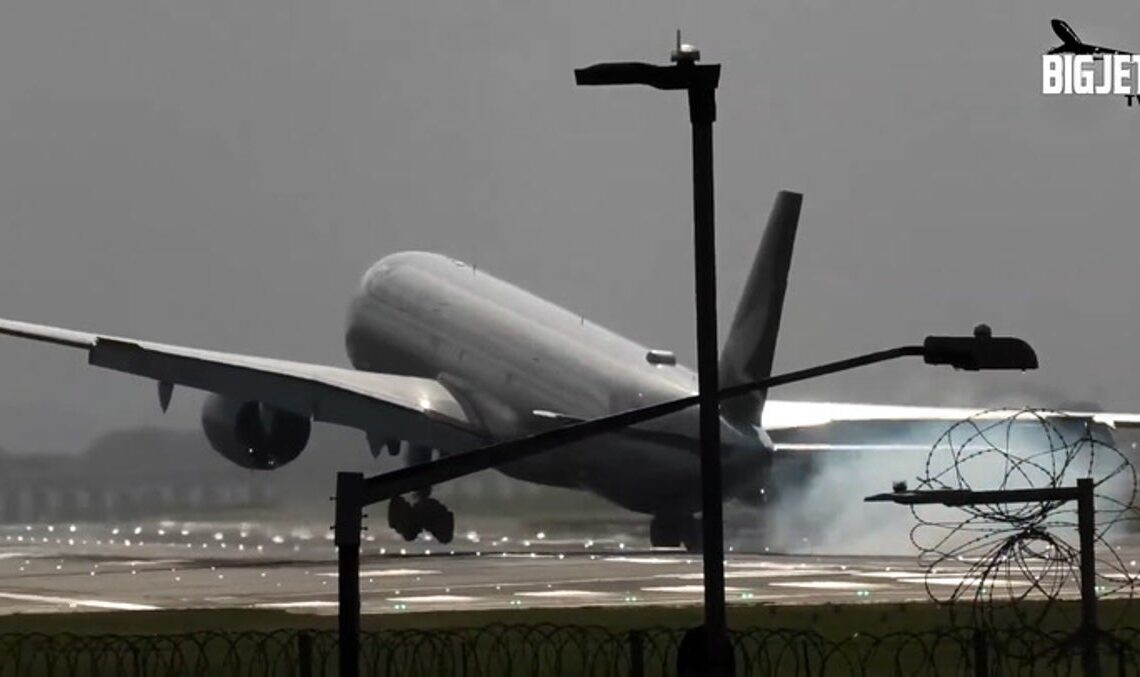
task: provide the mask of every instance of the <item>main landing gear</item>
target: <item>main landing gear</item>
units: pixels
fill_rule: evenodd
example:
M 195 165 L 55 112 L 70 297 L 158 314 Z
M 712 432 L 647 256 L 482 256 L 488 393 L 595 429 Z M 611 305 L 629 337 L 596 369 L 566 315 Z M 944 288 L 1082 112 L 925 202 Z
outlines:
M 652 547 L 678 547 L 683 545 L 688 552 L 700 552 L 702 548 L 702 532 L 701 521 L 691 514 L 669 515 L 662 514 L 653 516 L 650 526 L 650 538 Z
M 452 542 L 455 522 L 453 513 L 437 500 L 431 497 L 432 486 L 427 486 L 413 492 L 411 501 L 399 495 L 389 500 L 388 511 L 388 524 L 407 541 L 414 541 L 421 532 L 426 531 L 437 541 L 444 544 Z M 431 462 L 435 451 L 429 446 L 409 443 L 406 448 L 406 459 L 408 467 Z M 400 440 L 389 440 L 384 443 L 393 454 L 402 448 Z
M 436 499 L 428 497 L 420 498 L 411 503 L 402 496 L 396 496 L 389 501 L 388 510 L 388 524 L 407 541 L 413 541 L 421 531 L 429 532 L 436 541 L 446 544 L 452 541 L 454 534 L 454 514 Z

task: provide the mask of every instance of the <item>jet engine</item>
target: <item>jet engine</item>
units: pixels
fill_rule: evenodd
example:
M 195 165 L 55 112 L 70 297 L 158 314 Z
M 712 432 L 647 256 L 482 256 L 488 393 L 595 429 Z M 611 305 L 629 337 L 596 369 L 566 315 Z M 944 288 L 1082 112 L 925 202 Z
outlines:
M 280 467 L 294 460 L 306 446 L 311 432 L 311 421 L 306 417 L 256 401 L 237 400 L 213 393 L 207 399 L 203 407 L 201 420 L 204 432 L 212 447 L 231 462 L 248 469 L 269 470 Z

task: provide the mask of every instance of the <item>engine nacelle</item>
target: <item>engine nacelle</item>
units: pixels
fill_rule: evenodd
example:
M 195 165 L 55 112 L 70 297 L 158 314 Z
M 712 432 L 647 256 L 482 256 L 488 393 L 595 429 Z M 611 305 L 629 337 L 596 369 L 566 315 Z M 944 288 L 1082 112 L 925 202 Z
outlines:
M 272 470 L 293 461 L 306 447 L 311 431 L 311 421 L 306 417 L 259 402 L 238 400 L 212 393 L 207 399 L 203 407 L 201 420 L 204 432 L 212 447 L 223 456 L 241 467 L 259 470 Z

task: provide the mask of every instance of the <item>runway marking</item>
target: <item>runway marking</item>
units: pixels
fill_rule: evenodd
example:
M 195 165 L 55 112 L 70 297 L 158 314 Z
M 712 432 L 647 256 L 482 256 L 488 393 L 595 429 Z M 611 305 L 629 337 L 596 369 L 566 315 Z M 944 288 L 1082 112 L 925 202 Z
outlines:
M 425 595 L 423 596 L 415 596 L 391 597 L 386 599 L 391 602 L 433 603 L 447 603 L 470 602 L 479 600 L 479 597 L 452 595 Z
M 786 581 L 784 582 L 773 582 L 768 584 L 771 586 L 801 588 L 810 589 L 833 590 L 860 590 L 887 588 L 892 587 L 886 584 L 866 583 L 846 581 Z
M 859 577 L 882 578 L 897 580 L 920 578 L 926 575 L 924 572 L 909 571 L 886 571 L 868 572 L 852 571 L 851 574 Z
M 360 577 L 387 577 L 428 575 L 441 574 L 440 570 L 412 569 L 382 569 L 380 570 L 363 570 L 358 573 Z M 315 574 L 318 576 L 335 578 L 339 576 L 337 572 L 323 572 Z
M 725 567 L 730 569 L 734 568 L 743 569 L 758 569 L 778 571 L 792 571 L 807 570 L 810 568 L 805 563 L 789 564 L 759 561 L 731 561 L 726 563 Z
M 294 608 L 324 608 L 337 607 L 339 603 L 332 601 L 311 600 L 310 601 L 260 603 L 252 605 L 257 608 L 287 609 Z
M 156 610 L 162 607 L 152 605 L 100 600 L 82 599 L 19 593 L 6 593 L 0 592 L 0 598 L 9 599 L 17 601 L 26 601 L 65 605 L 72 607 L 79 606 L 115 610 Z
M 726 571 L 724 575 L 725 579 L 751 579 L 784 578 L 800 576 L 807 576 L 834 575 L 835 572 L 827 570 L 816 570 L 804 569 L 802 570 L 748 570 Z M 684 580 L 703 580 L 704 573 L 699 572 L 694 573 L 672 574 L 659 574 L 652 576 L 656 578 L 672 578 Z
M 596 591 L 580 590 L 547 590 L 543 591 L 516 592 L 514 595 L 523 597 L 542 598 L 560 599 L 575 598 L 592 598 L 615 597 L 619 595 L 616 593 L 612 593 Z
M 931 576 L 931 577 L 907 579 L 900 579 L 900 582 L 919 584 L 924 584 L 947 586 L 953 586 L 976 587 L 986 582 L 982 578 L 976 577 L 950 576 Z M 1000 578 L 1002 579 L 990 579 L 989 585 L 1002 587 L 1009 586 L 1028 586 L 1032 584 L 1027 580 Z
M 177 559 L 155 559 L 153 560 L 108 561 L 101 562 L 101 565 L 110 567 L 119 566 L 126 567 L 155 566 L 167 566 L 173 564 L 186 564 L 193 560 Z
M 658 586 L 642 587 L 641 590 L 645 592 L 682 593 L 704 593 L 704 585 L 679 585 L 677 586 Z M 746 588 L 730 587 L 725 587 L 725 592 L 743 592 Z

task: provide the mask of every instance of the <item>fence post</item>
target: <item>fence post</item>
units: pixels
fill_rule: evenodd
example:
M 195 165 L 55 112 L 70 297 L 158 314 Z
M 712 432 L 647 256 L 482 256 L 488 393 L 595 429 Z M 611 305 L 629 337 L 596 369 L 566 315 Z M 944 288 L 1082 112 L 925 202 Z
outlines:
M 976 628 L 973 635 L 974 671 L 975 677 L 990 677 L 989 660 L 989 649 L 985 633 L 982 629 Z
M 630 677 L 644 677 L 645 673 L 644 658 L 644 637 L 642 631 L 636 630 L 630 630 L 628 638 L 630 657 Z
M 298 673 L 299 677 L 312 677 L 313 673 L 313 642 L 312 635 L 307 631 L 299 631 L 297 637 Z

